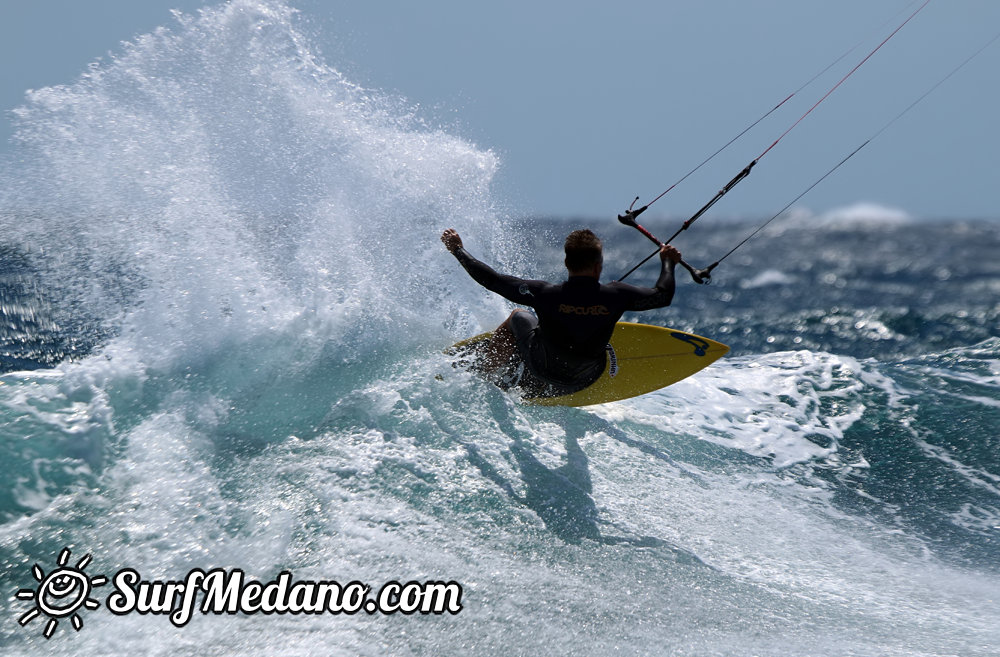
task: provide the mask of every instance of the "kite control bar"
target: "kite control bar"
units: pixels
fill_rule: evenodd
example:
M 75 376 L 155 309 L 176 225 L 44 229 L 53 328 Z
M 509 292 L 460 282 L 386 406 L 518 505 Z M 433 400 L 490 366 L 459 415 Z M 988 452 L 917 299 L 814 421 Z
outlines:
M 638 209 L 633 209 L 637 197 L 630 206 L 628 211 L 623 215 L 618 215 L 618 220 L 623 224 L 635 228 L 647 238 L 661 248 L 665 244 L 657 238 L 641 225 L 634 221 L 636 217 L 648 208 L 648 204 Z M 696 270 L 681 258 L 680 264 L 689 271 L 694 281 L 699 284 L 705 284 L 710 282 L 711 274 L 711 267 L 703 270 Z M 619 280 L 623 279 L 656 254 L 652 254 L 623 276 Z
M 710 208 L 738 183 L 749 175 L 751 169 L 785 137 L 822 103 L 909 22 L 929 4 L 931 0 L 924 0 L 922 4 L 900 24 L 803 114 L 772 142 L 761 154 L 742 170 L 693 216 L 689 219 L 668 239 L 668 243 L 672 241 Z M 660 247 L 663 243 L 635 221 L 636 217 L 669 192 L 677 185 L 700 168 L 797 93 L 796 91 L 755 122 L 720 149 L 647 204 L 638 209 L 633 209 L 637 196 L 626 213 L 618 216 L 619 222 L 635 228 Z M 710 280 L 712 270 L 720 263 L 722 258 L 703 270 L 696 270 L 681 259 L 680 263 L 689 271 L 696 283 L 703 284 Z M 623 280 L 654 256 L 655 251 L 617 280 Z

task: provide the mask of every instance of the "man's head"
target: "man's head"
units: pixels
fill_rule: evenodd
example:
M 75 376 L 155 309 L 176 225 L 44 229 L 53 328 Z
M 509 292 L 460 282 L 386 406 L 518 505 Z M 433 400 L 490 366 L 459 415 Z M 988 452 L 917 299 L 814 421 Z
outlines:
M 565 255 L 565 264 L 570 275 L 583 275 L 600 276 L 603 260 L 602 242 L 589 228 L 571 232 L 567 237 L 564 245 Z

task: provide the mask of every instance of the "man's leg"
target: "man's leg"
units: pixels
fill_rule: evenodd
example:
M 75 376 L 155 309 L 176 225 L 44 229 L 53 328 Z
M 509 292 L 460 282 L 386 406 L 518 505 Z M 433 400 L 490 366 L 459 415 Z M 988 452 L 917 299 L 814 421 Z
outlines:
M 518 309 L 512 312 L 510 316 L 495 330 L 480 360 L 479 364 L 483 372 L 490 373 L 508 365 L 519 357 L 515 335 L 510 325 L 512 320 L 517 313 L 524 313 L 528 311 Z

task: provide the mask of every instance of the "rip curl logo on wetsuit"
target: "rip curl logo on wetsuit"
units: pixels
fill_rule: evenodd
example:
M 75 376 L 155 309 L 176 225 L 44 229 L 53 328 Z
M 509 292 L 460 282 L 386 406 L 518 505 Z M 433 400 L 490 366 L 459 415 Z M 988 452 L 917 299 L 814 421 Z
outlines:
M 672 332 L 671 336 L 677 339 L 690 344 L 694 347 L 694 353 L 698 356 L 705 356 L 711 345 L 705 340 L 699 337 L 677 332 Z
M 560 313 L 587 316 L 602 316 L 611 314 L 609 310 L 605 305 L 583 306 L 574 306 L 566 304 L 560 304 L 558 309 Z

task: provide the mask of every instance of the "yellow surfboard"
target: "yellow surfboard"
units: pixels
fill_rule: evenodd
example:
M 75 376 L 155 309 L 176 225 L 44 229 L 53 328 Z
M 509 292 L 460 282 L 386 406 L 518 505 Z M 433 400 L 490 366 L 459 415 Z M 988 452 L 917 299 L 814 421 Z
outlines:
M 618 322 L 611 339 L 607 367 L 599 379 L 589 387 L 571 394 L 554 397 L 527 398 L 528 403 L 543 405 L 585 406 L 620 400 L 644 394 L 671 385 L 705 368 L 729 351 L 729 346 L 701 336 L 673 329 L 642 324 Z M 490 337 L 491 333 L 484 333 L 455 344 L 448 352 L 456 353 Z

